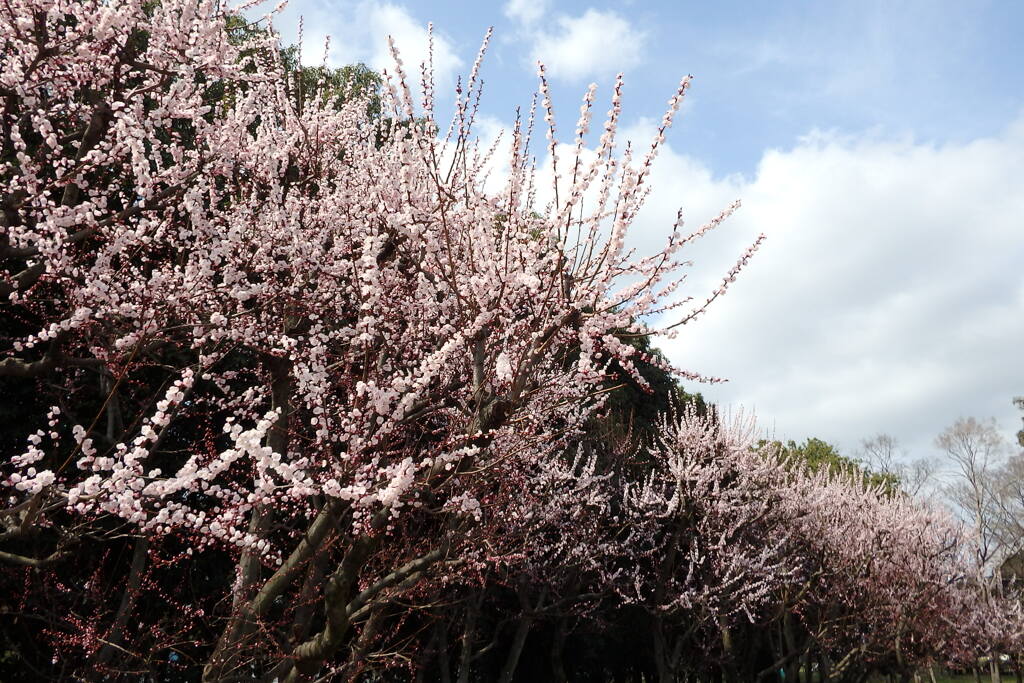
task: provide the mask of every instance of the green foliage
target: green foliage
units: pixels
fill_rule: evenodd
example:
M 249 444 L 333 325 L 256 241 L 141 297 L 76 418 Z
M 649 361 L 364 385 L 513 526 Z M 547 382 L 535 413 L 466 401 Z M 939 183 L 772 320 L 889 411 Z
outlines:
M 690 403 L 695 404 L 700 414 L 706 414 L 709 408 L 700 393 L 688 393 L 670 373 L 662 367 L 668 364 L 661 351 L 652 346 L 648 336 L 623 336 L 619 339 L 637 349 L 634 359 L 634 363 L 640 375 L 647 381 L 649 388 L 644 388 L 615 361 L 610 368 L 613 377 L 604 384 L 611 392 L 606 402 L 607 416 L 601 423 L 605 438 L 622 443 L 629 442 L 632 446 L 647 443 L 654 434 L 659 419 L 673 408 L 678 409 Z
M 301 111 L 305 104 L 315 99 L 334 107 L 340 107 L 344 102 L 357 97 L 368 97 L 367 111 L 371 118 L 380 119 L 382 108 L 379 92 L 382 82 L 381 76 L 364 64 L 360 63 L 336 68 L 321 66 L 302 66 L 299 62 L 298 46 L 290 46 L 281 51 L 282 62 L 288 75 L 289 87 L 297 109 Z
M 782 455 L 792 463 L 804 466 L 814 472 L 825 469 L 831 472 L 850 472 L 859 474 L 869 485 L 878 486 L 891 495 L 895 495 L 901 490 L 898 476 L 891 473 L 872 472 L 860 462 L 842 455 L 834 445 L 820 439 L 812 437 L 799 444 L 792 439 L 784 443 L 761 441 L 761 447 L 770 445 L 780 449 Z
M 812 437 L 799 444 L 790 439 L 782 448 L 784 455 L 804 464 L 813 471 L 818 471 L 825 467 L 831 472 L 846 471 L 858 468 L 856 462 L 841 455 L 834 445 L 820 439 Z
M 286 75 L 286 83 L 294 105 L 300 113 L 308 102 L 318 100 L 337 108 L 347 101 L 366 96 L 369 116 L 374 119 L 380 119 L 382 109 L 379 91 L 382 84 L 381 76 L 364 64 L 347 65 L 339 68 L 303 66 L 300 61 L 299 47 L 295 45 L 277 49 L 270 40 L 269 31 L 257 22 L 249 22 L 239 15 L 227 16 L 226 25 L 231 42 L 237 45 L 254 45 L 241 51 L 243 58 L 251 57 L 257 52 L 265 51 L 263 62 L 275 61 L 272 51 L 276 49 L 277 57 Z M 210 96 L 211 103 L 216 102 L 227 108 L 234 102 L 234 93 L 226 92 L 222 84 L 212 84 Z M 248 68 L 252 72 L 255 68 L 251 63 Z

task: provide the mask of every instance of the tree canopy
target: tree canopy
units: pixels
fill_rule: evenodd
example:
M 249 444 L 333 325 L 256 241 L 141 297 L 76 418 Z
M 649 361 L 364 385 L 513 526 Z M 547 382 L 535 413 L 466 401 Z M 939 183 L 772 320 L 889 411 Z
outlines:
M 965 558 L 963 529 L 943 511 L 884 490 L 823 442 L 757 447 L 753 420 L 732 419 L 681 387 L 715 379 L 671 366 L 648 340 L 680 334 L 727 290 L 763 240 L 758 236 L 706 298 L 682 299 L 689 244 L 719 226 L 737 205 L 689 233 L 677 219 L 658 253 L 641 257 L 628 248 L 630 229 L 647 196 L 650 172 L 691 81 L 682 79 L 648 148 L 618 148 L 623 79 L 616 79 L 599 138 L 587 148 L 596 88 L 589 88 L 567 146 L 560 145 L 545 71 L 539 69 L 538 106 L 514 124 L 504 160 L 476 144 L 473 128 L 481 86 L 478 60 L 464 82 L 450 127 L 435 122 L 430 81 L 415 95 L 397 50 L 392 73 L 300 67 L 297 55 L 220 3 L 185 0 L 12 0 L 0 7 L 3 119 L 0 250 L 2 435 L 0 539 L 3 656 L 18 663 L 10 679 L 309 680 L 790 680 L 813 663 L 826 681 L 862 681 L 871 671 L 907 677 L 928 661 L 970 662 L 995 647 L 1019 652 L 1013 596 L 977 600 L 979 585 Z M 534 161 L 540 130 L 551 182 Z

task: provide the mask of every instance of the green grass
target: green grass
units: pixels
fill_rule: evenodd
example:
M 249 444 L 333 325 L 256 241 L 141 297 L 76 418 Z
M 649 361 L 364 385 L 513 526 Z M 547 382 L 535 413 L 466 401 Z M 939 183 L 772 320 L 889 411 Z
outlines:
M 936 683 L 974 683 L 974 678 L 972 674 L 962 675 L 954 675 L 944 674 L 936 672 Z M 1003 677 L 1004 683 L 1013 683 L 1015 679 L 1012 673 L 1008 674 L 1004 672 Z M 870 679 L 869 683 L 886 683 L 887 679 L 883 678 L 874 678 Z M 922 683 L 931 683 L 926 672 L 921 678 Z M 982 681 L 986 683 L 990 680 L 986 671 L 982 676 Z

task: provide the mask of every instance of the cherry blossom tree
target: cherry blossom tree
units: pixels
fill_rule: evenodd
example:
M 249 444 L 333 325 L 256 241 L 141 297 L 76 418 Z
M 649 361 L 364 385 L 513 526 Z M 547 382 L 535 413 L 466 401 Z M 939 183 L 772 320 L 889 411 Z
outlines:
M 515 680 L 545 634 L 553 680 L 567 680 L 567 642 L 579 634 L 605 643 L 639 623 L 652 651 L 608 652 L 576 669 L 671 679 L 686 676 L 767 679 L 813 657 L 833 681 L 871 670 L 905 675 L 923 662 L 978 656 L 997 624 L 1008 649 L 1019 643 L 1019 611 L 1009 593 L 976 609 L 977 585 L 965 577 L 961 531 L 942 514 L 842 473 L 809 471 L 770 448 L 755 448 L 752 424 L 686 405 L 634 433 L 631 419 L 607 417 L 621 384 L 676 395 L 671 381 L 654 386 L 642 368 L 700 381 L 634 340 L 676 335 L 724 293 L 761 242 L 759 236 L 707 298 L 683 296 L 687 244 L 720 225 L 736 204 L 690 234 L 677 219 L 659 252 L 640 256 L 628 248 L 629 231 L 648 194 L 650 171 L 691 81 L 683 78 L 649 147 L 619 144 L 623 80 L 615 79 L 605 122 L 591 131 L 596 85 L 586 91 L 576 124 L 561 143 L 543 66 L 536 101 L 508 132 L 508 145 L 483 148 L 474 136 L 483 50 L 455 96 L 451 122 L 437 122 L 430 62 L 410 78 L 398 52 L 378 83 L 363 71 L 297 70 L 270 31 L 244 24 L 240 11 L 209 0 L 13 0 L 0 7 L 2 148 L 0 260 L 0 379 L 4 400 L 0 554 L 7 612 L 42 621 L 50 677 L 162 674 L 211 680 L 357 678 L 372 670 L 459 680 Z
M 654 461 L 648 477 L 628 495 L 630 535 L 619 550 L 637 560 L 618 586 L 624 600 L 645 606 L 651 613 L 653 655 L 658 681 L 676 680 L 686 672 L 734 681 L 773 679 L 782 670 L 788 680 L 817 668 L 822 681 L 860 681 L 873 672 L 907 679 L 932 663 L 975 662 L 996 643 L 1009 641 L 1019 630 L 1017 597 L 988 599 L 973 570 L 968 531 L 946 510 L 918 501 L 853 469 L 809 468 L 804 462 L 787 458 L 777 444 L 754 445 L 752 422 L 698 414 L 691 406 L 676 417 L 667 415 L 647 453 Z
M 946 512 L 929 508 L 906 497 L 888 495 L 854 475 L 820 474 L 797 481 L 794 497 L 797 547 L 803 567 L 802 581 L 795 582 L 797 599 L 790 609 L 798 616 L 799 628 L 821 656 L 821 667 L 838 681 L 853 673 L 870 670 L 906 676 L 931 658 L 954 657 L 954 642 L 978 643 L 960 630 L 961 609 L 979 597 L 971 580 L 962 531 Z
M 623 599 L 643 605 L 651 612 L 651 635 L 659 681 L 673 680 L 694 663 L 682 661 L 696 642 L 708 661 L 721 666 L 731 680 L 738 680 L 741 665 L 755 663 L 755 657 L 740 655 L 733 631 L 738 622 L 751 621 L 775 589 L 792 579 L 793 569 L 785 552 L 788 536 L 780 498 L 785 494 L 785 468 L 776 453 L 755 450 L 754 421 L 741 416 L 724 421 L 715 412 L 700 414 L 692 403 L 678 411 L 665 414 L 649 451 L 653 464 L 648 477 L 626 492 L 629 534 L 623 550 L 648 557 L 623 585 Z
M 540 69 L 540 107 L 514 126 L 506 160 L 474 144 L 472 130 L 480 88 L 479 59 L 456 98 L 454 119 L 445 129 L 434 120 L 430 65 L 423 66 L 419 99 L 414 98 L 399 54 L 384 84 L 378 118 L 363 96 L 293 101 L 273 33 L 230 34 L 231 12 L 215 1 L 167 0 L 162 3 L 18 0 L 3 7 L 3 221 L 0 282 L 5 317 L 14 321 L 0 366 L 5 385 L 38 389 L 20 447 L 5 463 L 8 511 L 21 532 L 37 526 L 54 532 L 56 550 L 44 557 L 6 552 L 5 559 L 30 566 L 61 562 L 97 535 L 129 534 L 137 552 L 124 601 L 107 634 L 118 641 L 133 608 L 151 543 L 182 546 L 184 553 L 228 550 L 238 557 L 234 582 L 216 609 L 226 619 L 204 669 L 210 681 L 263 672 L 293 681 L 331 665 L 357 625 L 392 596 L 482 557 L 481 544 L 514 508 L 481 500 L 555 458 L 597 406 L 610 361 L 635 375 L 634 349 L 615 334 L 675 333 L 723 292 L 760 242 L 756 241 L 703 305 L 677 310 L 683 246 L 724 220 L 734 206 L 688 237 L 677 221 L 660 253 L 639 258 L 626 247 L 628 231 L 647 194 L 649 171 L 690 81 L 683 79 L 649 149 L 616 148 L 623 81 L 617 81 L 597 147 L 585 154 L 595 93 L 590 88 L 572 136 L 576 154 L 561 159 L 547 81 Z M 528 144 L 536 125 L 545 129 L 553 186 L 539 187 Z M 499 161 L 508 176 L 500 192 L 485 191 L 487 170 Z M 664 312 L 668 322 L 656 329 L 647 321 Z

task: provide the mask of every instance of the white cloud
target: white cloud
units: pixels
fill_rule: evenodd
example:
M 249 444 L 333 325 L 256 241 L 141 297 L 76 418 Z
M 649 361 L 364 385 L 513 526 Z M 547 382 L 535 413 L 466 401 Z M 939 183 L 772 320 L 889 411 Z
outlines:
M 532 34 L 531 64 L 539 60 L 544 63 L 552 77 L 565 80 L 575 80 L 607 76 L 639 64 L 642 60 L 642 47 L 646 38 L 644 33 L 631 25 L 629 21 L 612 11 L 601 11 L 590 8 L 578 17 L 560 16 L 554 19 L 554 31 L 538 30 Z
M 548 4 L 547 0 L 509 0 L 505 5 L 503 10 L 506 17 L 514 21 L 529 25 L 537 22 L 546 13 Z
M 386 41 L 388 34 L 392 37 L 404 63 L 404 68 L 412 83 L 419 83 L 419 65 L 428 59 L 429 51 L 427 28 L 411 17 L 405 8 L 396 5 L 375 3 L 370 6 L 368 20 L 369 31 L 374 37 L 372 47 L 373 51 L 369 64 L 373 69 L 393 71 L 395 66 Z M 435 32 L 434 37 L 433 64 L 438 90 L 442 91 L 453 83 L 455 74 L 463 63 L 446 39 Z
M 361 62 L 376 70 L 394 72 L 394 65 L 387 43 L 387 36 L 392 36 L 403 61 L 404 69 L 415 93 L 420 80 L 420 64 L 428 58 L 428 37 L 426 24 L 413 17 L 403 5 L 365 1 L 353 2 L 330 2 L 320 0 L 307 3 L 280 16 L 276 21 L 285 44 L 297 41 L 297 26 L 300 15 L 303 19 L 304 31 L 301 60 L 306 64 L 323 63 L 325 38 L 330 37 L 330 49 L 327 55 L 327 64 L 335 67 Z M 454 85 L 456 72 L 464 65 L 452 44 L 442 33 L 435 29 L 433 62 L 437 92 L 446 93 Z
M 470 147 L 470 164 L 474 166 L 479 162 L 486 179 L 484 186 L 487 192 L 502 195 L 502 190 L 506 188 L 510 173 L 511 141 L 511 129 L 498 118 L 487 115 L 478 115 L 475 120 L 471 137 L 475 138 Z M 446 155 L 443 165 L 449 163 L 450 156 Z M 449 154 L 452 147 L 448 147 Z
M 1010 404 L 1011 396 L 1024 394 L 1024 371 L 1019 344 L 1024 337 L 1024 195 L 1024 119 L 997 137 L 940 146 L 897 140 L 817 134 L 805 138 L 791 150 L 766 152 L 754 178 L 714 178 L 702 164 L 667 148 L 656 166 L 651 184 L 656 188 L 636 226 L 638 245 L 649 251 L 682 204 L 694 228 L 739 195 L 744 208 L 690 254 L 697 265 L 686 293 L 702 299 L 747 243 L 763 230 L 769 239 L 727 296 L 674 340 L 659 343 L 677 366 L 731 379 L 727 385 L 694 388 L 717 400 L 757 409 L 763 424 L 781 438 L 825 437 L 852 455 L 861 439 L 882 431 L 897 435 L 915 457 L 933 454 L 931 438 L 960 415 L 997 416 L 1008 436 L 1019 426 L 1019 412 Z

